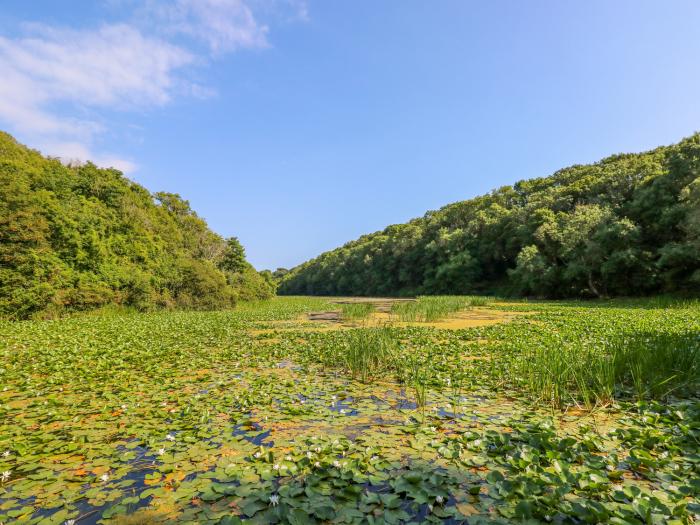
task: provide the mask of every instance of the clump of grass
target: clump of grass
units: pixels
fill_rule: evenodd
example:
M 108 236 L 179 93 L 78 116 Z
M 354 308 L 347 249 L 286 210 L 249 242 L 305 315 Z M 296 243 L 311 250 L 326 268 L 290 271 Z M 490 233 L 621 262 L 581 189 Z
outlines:
M 339 359 L 351 373 L 354 378 L 359 378 L 362 382 L 366 382 L 372 378 L 396 369 L 398 361 L 399 346 L 399 340 L 392 329 L 387 327 L 378 328 L 361 328 L 348 330 L 344 342 L 340 347 Z
M 462 370 L 450 369 L 450 375 L 447 379 L 447 385 L 449 389 L 449 396 L 453 419 L 457 419 L 458 408 L 462 394 L 462 390 L 464 377 L 464 373 Z
M 368 318 L 375 310 L 374 304 L 368 303 L 347 303 L 341 305 L 342 309 L 342 318 L 348 320 L 360 320 Z
M 428 392 L 429 374 L 426 368 L 418 358 L 412 357 L 408 364 L 408 383 L 414 395 L 416 407 L 421 413 L 421 424 L 425 423 L 425 412 L 427 404 Z
M 589 408 L 608 404 L 614 400 L 632 397 L 638 400 L 665 400 L 668 396 L 696 392 L 700 382 L 700 338 L 695 334 L 661 333 L 632 333 L 597 342 L 586 341 L 552 342 L 521 350 L 512 363 L 500 367 L 500 373 L 509 375 L 511 382 L 523 388 L 539 401 L 545 401 L 555 408 L 581 404 Z
M 700 383 L 700 335 L 694 334 L 657 333 L 659 334 L 635 334 L 614 340 L 610 348 L 614 376 L 617 383 L 633 389 L 634 394 L 639 400 L 648 399 L 665 399 L 670 395 L 696 391 Z
M 403 322 L 433 322 L 443 319 L 456 312 L 470 308 L 474 306 L 485 306 L 493 299 L 485 297 L 463 296 L 419 296 L 416 301 L 404 302 L 398 302 L 392 305 L 392 314 L 399 318 Z

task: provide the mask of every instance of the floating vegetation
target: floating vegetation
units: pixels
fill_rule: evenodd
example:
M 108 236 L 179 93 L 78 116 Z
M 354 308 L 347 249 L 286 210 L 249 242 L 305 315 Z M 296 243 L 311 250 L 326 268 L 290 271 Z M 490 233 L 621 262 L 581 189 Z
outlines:
M 657 308 L 654 302 L 630 301 L 500 304 L 498 308 L 528 312 L 507 322 L 458 330 L 438 329 L 431 326 L 341 327 L 331 331 L 314 331 L 300 318 L 310 311 L 329 311 L 334 307 L 325 300 L 293 297 L 248 304 L 230 312 L 171 312 L 75 317 L 61 320 L 0 323 L 0 524 L 117 524 L 189 522 L 207 524 L 264 523 L 550 523 L 691 524 L 700 514 L 698 362 L 699 306 Z

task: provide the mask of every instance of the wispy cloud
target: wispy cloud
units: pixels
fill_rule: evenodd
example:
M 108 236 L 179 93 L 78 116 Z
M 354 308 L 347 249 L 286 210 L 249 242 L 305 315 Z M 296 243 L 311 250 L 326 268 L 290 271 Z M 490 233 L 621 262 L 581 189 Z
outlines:
M 213 53 L 228 52 L 243 48 L 259 48 L 268 46 L 267 38 L 268 28 L 256 20 L 250 7 L 241 0 L 178 0 L 167 3 L 151 1 L 146 4 L 145 13 L 153 18 L 165 32 L 184 35 L 205 43 Z
M 257 21 L 250 6 L 242 0 L 188 0 L 135 2 L 122 0 L 122 7 L 128 7 L 124 20 L 117 23 L 106 23 L 96 28 L 79 30 L 36 24 L 25 24 L 18 35 L 0 37 L 0 121 L 47 154 L 73 160 L 91 160 L 129 172 L 136 168 L 133 162 L 93 149 L 99 136 L 107 131 L 103 114 L 105 110 L 135 112 L 164 105 L 180 94 L 206 99 L 216 92 L 210 87 L 187 80 L 193 65 L 201 64 L 207 56 L 218 57 L 225 53 L 245 49 L 268 47 L 268 27 Z

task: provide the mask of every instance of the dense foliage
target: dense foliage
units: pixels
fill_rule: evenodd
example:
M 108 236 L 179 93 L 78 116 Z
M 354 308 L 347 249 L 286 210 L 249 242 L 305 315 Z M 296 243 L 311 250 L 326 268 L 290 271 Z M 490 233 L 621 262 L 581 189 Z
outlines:
M 270 281 L 259 275 L 245 259 L 243 248 L 235 238 L 225 240 L 210 230 L 205 222 L 177 194 L 163 193 L 152 194 L 114 169 L 101 169 L 90 163 L 80 166 L 69 167 L 20 145 L 9 135 L 0 132 L 0 315 L 11 317 L 59 314 L 64 311 L 90 309 L 113 303 L 145 310 L 157 306 L 205 309 L 232 306 L 237 299 L 263 298 L 273 294 Z
M 396 295 L 489 292 L 556 297 L 591 297 L 700 291 L 700 137 L 699 133 L 674 145 L 644 153 L 616 155 L 590 165 L 576 165 L 559 171 L 550 177 L 522 181 L 477 198 L 448 205 L 421 218 L 365 236 L 298 266 L 285 276 L 278 292 L 286 294 L 363 295 Z

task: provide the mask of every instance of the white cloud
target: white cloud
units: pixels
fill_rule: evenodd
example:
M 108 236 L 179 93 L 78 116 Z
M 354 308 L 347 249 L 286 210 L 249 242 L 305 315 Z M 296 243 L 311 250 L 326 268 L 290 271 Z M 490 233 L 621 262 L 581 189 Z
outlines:
M 35 143 L 49 145 L 51 149 L 44 149 L 44 153 L 73 159 L 89 153 L 89 144 L 105 129 L 99 118 L 87 118 L 83 116 L 100 109 L 134 109 L 165 104 L 171 99 L 174 88 L 180 81 L 174 76 L 177 70 L 191 63 L 195 59 L 190 52 L 160 39 L 145 36 L 135 28 L 124 24 L 102 26 L 96 30 L 79 31 L 36 25 L 27 26 L 22 37 L 13 39 L 0 36 L 0 116 L 0 120 Z M 106 159 L 113 163 L 133 169 L 132 164 L 116 159 Z M 100 163 L 100 155 L 96 155 L 95 161 Z M 56 111 L 58 105 L 63 111 Z
M 256 20 L 250 7 L 242 0 L 182 0 L 168 1 L 142 0 L 130 14 L 128 23 L 109 23 L 96 28 L 79 30 L 30 23 L 22 27 L 17 37 L 0 36 L 0 122 L 47 154 L 73 160 L 92 160 L 98 164 L 133 171 L 135 163 L 93 150 L 98 138 L 108 130 L 104 122 L 104 111 L 138 111 L 165 105 L 178 95 L 206 98 L 216 95 L 213 88 L 188 80 L 189 67 L 204 62 L 196 50 L 195 42 L 202 42 L 214 56 L 245 48 L 263 48 L 267 46 L 267 27 Z M 122 7 L 134 4 L 133 0 L 122 0 Z
M 267 46 L 267 26 L 259 24 L 256 20 L 250 7 L 243 0 L 177 0 L 173 2 L 158 2 L 152 1 L 147 4 L 147 10 L 160 24 L 163 29 L 172 33 L 185 35 L 206 43 L 212 52 L 217 53 L 232 51 L 242 48 L 258 48 Z
M 126 174 L 134 172 L 137 168 L 137 164 L 129 160 L 107 153 L 93 153 L 85 144 L 78 142 L 48 142 L 37 145 L 39 149 L 49 155 L 59 157 L 67 164 L 81 164 L 88 160 L 99 166 L 107 168 L 114 168 L 119 170 Z

